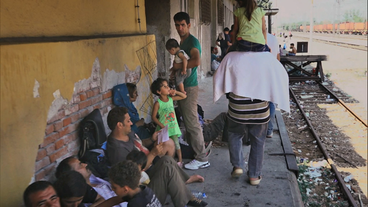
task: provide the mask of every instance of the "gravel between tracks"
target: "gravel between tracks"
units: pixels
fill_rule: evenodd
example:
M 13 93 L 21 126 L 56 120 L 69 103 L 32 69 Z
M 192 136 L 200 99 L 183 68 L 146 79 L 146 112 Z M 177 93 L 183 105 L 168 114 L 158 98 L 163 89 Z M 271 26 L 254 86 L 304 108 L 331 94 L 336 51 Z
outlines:
M 334 176 L 317 145 L 316 141 L 306 125 L 299 110 L 295 104 L 291 103 L 291 114 L 285 113 L 283 115 L 286 127 L 295 153 L 299 162 L 300 174 L 298 181 L 305 206 L 348 206 Z M 327 108 L 338 104 L 311 104 L 306 102 L 302 104 L 305 111 L 309 114 L 309 118 L 314 128 L 319 135 L 330 156 L 338 167 L 345 168 L 349 168 L 366 167 L 366 160 L 356 150 L 351 143 L 351 139 L 340 126 L 336 126 L 333 120 L 345 120 L 351 130 L 355 131 L 355 136 L 361 136 L 366 139 L 366 128 L 363 127 L 352 118 L 349 119 L 350 115 L 343 109 L 339 106 L 335 109 L 337 116 L 330 118 L 331 114 Z M 346 172 L 341 172 L 342 176 L 347 180 L 346 184 L 359 205 L 359 193 L 362 201 L 367 206 L 368 200 L 361 190 L 358 183 L 350 173 Z M 294 87 L 304 88 L 307 91 L 313 90 L 319 86 L 312 81 L 307 83 L 297 83 Z M 337 89 L 333 82 L 328 81 L 330 87 Z M 357 102 L 353 98 L 351 102 Z M 339 89 L 338 90 L 343 94 L 344 92 Z

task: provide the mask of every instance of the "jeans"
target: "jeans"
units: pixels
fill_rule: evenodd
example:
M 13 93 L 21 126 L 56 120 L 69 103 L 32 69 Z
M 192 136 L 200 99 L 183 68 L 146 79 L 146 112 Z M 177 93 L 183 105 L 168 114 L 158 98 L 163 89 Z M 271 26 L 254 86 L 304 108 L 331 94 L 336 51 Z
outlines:
M 198 90 L 199 90 L 198 86 L 194 86 L 185 88 L 187 98 L 182 100 L 178 101 L 178 105 L 183 118 L 184 123 L 186 130 L 185 138 L 192 147 L 195 153 L 195 159 L 202 162 L 208 161 L 208 157 L 206 156 L 205 145 L 204 139 L 201 126 L 200 127 L 197 109 Z
M 244 168 L 244 159 L 242 147 L 242 139 L 247 133 L 250 140 L 250 144 L 251 146 L 248 163 L 248 174 L 250 178 L 258 178 L 261 174 L 263 162 L 264 150 L 265 140 L 266 138 L 267 124 L 239 124 L 235 122 L 228 118 L 228 133 L 229 137 L 228 140 L 228 144 L 230 156 L 230 161 L 234 167 L 239 167 Z
M 268 123 L 267 135 L 271 135 L 273 132 L 273 123 L 275 120 L 275 105 L 271 102 L 269 102 L 270 114 L 270 121 Z

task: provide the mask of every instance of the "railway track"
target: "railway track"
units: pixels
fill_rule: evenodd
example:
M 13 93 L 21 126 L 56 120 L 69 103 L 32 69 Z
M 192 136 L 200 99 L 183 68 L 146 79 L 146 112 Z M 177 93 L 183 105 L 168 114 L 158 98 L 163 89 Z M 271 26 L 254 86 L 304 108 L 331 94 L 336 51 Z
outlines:
M 366 166 L 366 160 L 358 154 L 354 148 L 350 143 L 350 138 L 341 131 L 330 119 L 326 112 L 326 109 L 320 106 L 333 105 L 339 105 L 339 113 L 340 119 L 347 121 L 347 124 L 353 125 L 363 130 L 367 128 L 366 120 L 360 117 L 347 106 L 347 103 L 354 104 L 356 101 L 346 94 L 330 86 L 326 86 L 318 82 L 307 80 L 305 84 L 297 83 L 290 83 L 290 94 L 292 101 L 291 105 L 297 115 L 294 115 L 293 121 L 284 116 L 286 125 L 293 126 L 289 131 L 289 137 L 295 148 L 296 156 L 302 158 L 312 160 L 326 160 L 331 169 L 332 173 L 335 174 L 336 180 L 339 185 L 339 189 L 332 189 L 341 192 L 336 195 L 342 194 L 344 199 L 349 203 L 349 206 L 362 206 L 363 202 L 361 199 L 362 193 L 356 185 L 353 191 L 346 186 L 344 179 L 345 173 L 337 171 L 339 167 L 344 168 L 357 168 Z M 339 202 L 339 196 L 333 197 L 331 197 L 333 201 Z M 325 190 L 329 187 L 325 185 Z M 362 199 L 367 202 L 366 198 Z
M 329 40 L 317 39 L 313 39 L 319 42 L 325 43 L 337 46 L 349 48 L 354 49 L 365 51 L 367 51 L 367 46 L 355 44 L 342 42 Z
M 351 43 L 344 42 L 336 40 L 330 40 L 322 39 L 317 36 L 315 37 L 313 37 L 313 39 L 314 41 L 328 44 L 342 47 L 354 49 L 365 51 L 367 51 L 368 46 L 362 45 Z M 305 39 L 309 39 L 309 37 L 302 36 L 296 35 L 299 38 Z

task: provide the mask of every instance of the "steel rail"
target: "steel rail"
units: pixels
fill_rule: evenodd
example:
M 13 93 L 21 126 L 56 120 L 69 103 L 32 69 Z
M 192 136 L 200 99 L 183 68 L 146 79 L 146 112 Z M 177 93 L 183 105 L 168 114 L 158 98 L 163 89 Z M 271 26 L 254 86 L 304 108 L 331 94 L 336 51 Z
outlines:
M 313 40 L 319 42 L 328 44 L 336 46 L 343 47 L 347 48 L 360 50 L 365 51 L 367 51 L 368 46 L 356 44 L 343 42 L 327 40 L 315 38 L 313 38 Z M 309 39 L 308 37 L 299 36 L 295 35 L 300 38 Z
M 338 102 L 341 105 L 347 110 L 357 119 L 366 127 L 368 127 L 367 123 L 363 120 L 355 113 L 340 99 L 330 90 L 325 86 L 319 82 L 317 83 L 321 86 L 333 96 L 333 98 L 335 98 Z
M 300 111 L 311 131 L 317 142 L 317 143 L 321 150 L 324 156 L 331 167 L 332 171 L 334 172 L 339 183 L 341 188 L 342 188 L 344 195 L 347 197 L 349 204 L 353 206 L 353 207 L 357 207 L 355 200 L 350 192 L 344 183 L 343 179 L 340 173 L 337 169 L 333 161 L 329 155 L 322 142 L 305 113 L 299 102 L 292 89 L 289 86 L 289 90 L 291 95 L 298 107 Z

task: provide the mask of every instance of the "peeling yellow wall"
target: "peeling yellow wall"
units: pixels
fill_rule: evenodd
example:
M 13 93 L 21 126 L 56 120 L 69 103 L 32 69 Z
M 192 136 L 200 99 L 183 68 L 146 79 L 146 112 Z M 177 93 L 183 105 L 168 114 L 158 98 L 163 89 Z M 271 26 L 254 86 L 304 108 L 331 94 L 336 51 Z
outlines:
M 71 100 L 75 83 L 91 76 L 92 66 L 96 58 L 99 59 L 102 79 L 106 69 L 124 73 L 124 63 L 133 71 L 140 63 L 136 51 L 155 39 L 153 35 L 147 35 L 136 36 L 132 35 L 127 37 L 83 40 L 71 42 L 12 44 L 0 45 L 1 57 L 0 81 L 1 99 L 0 168 L 0 206 L 20 206 L 22 202 L 22 193 L 29 183 L 34 173 L 35 161 L 39 145 L 43 142 L 48 112 L 54 98 L 52 93 L 59 89 L 62 97 Z M 41 0 L 25 1 L 2 0 L 0 6 L 1 20 L 0 37 L 31 37 L 54 36 L 82 36 L 108 34 L 140 34 L 139 25 L 137 21 L 138 17 L 135 0 L 87 0 L 53 0 L 45 1 Z M 139 0 L 140 8 L 141 28 L 142 32 L 146 33 L 144 0 Z M 33 90 L 36 79 L 39 83 L 39 97 L 33 98 Z M 144 95 L 150 94 L 148 88 Z
M 102 34 L 119 34 L 123 33 L 128 34 L 139 32 L 138 13 L 136 6 L 137 0 L 46 0 L 16 0 L 1 0 L 0 11 L 1 22 L 0 37 L 27 37 L 50 36 L 78 36 Z M 142 33 L 146 33 L 146 21 L 144 4 L 144 0 L 139 0 L 139 16 L 141 20 L 141 27 Z
M 149 36 L 141 36 L 105 39 L 88 40 L 64 43 L 25 44 L 0 46 L 1 54 L 1 133 L 0 158 L 1 178 L 0 182 L 1 202 L 0 206 L 15 206 L 21 202 L 21 194 L 29 183 L 34 172 L 34 166 L 39 144 L 43 141 L 48 111 L 54 98 L 53 92 L 59 89 L 63 98 L 71 99 L 73 92 L 74 83 L 90 77 L 94 59 L 99 58 L 102 74 L 106 69 L 124 72 L 124 63 L 130 68 L 135 69 L 140 63 L 135 51 L 143 47 L 148 43 L 155 40 L 153 35 Z M 36 79 L 39 83 L 39 98 L 33 98 L 33 88 Z

